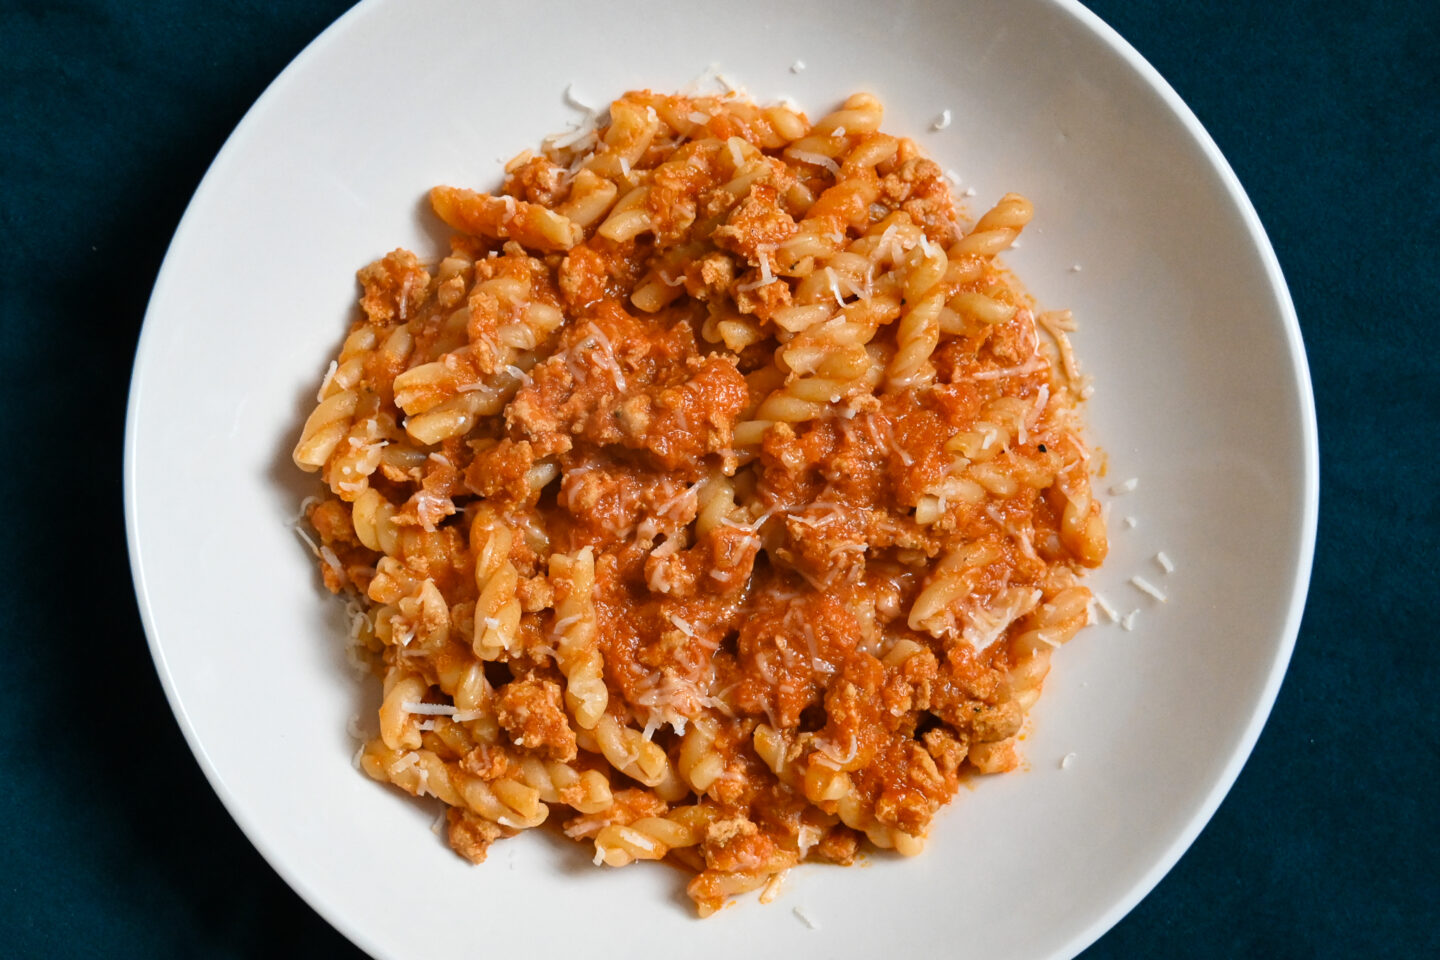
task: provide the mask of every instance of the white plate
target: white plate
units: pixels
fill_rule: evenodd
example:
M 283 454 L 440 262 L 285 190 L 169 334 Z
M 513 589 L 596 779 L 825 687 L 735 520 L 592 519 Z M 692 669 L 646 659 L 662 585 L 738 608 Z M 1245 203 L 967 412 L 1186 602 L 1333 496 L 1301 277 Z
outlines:
M 1208 820 L 1244 762 L 1268 713 L 1294 642 L 1309 572 L 1317 505 L 1317 448 L 1312 399 L 1296 318 L 1274 255 L 1238 182 L 1198 122 L 1146 62 L 1091 14 L 1067 0 L 798 3 L 736 2 L 698 14 L 682 3 L 565 4 L 371 0 L 342 18 L 282 73 L 232 136 L 190 204 L 154 290 L 136 362 L 127 429 L 126 502 L 135 582 L 158 671 L 189 742 L 226 807 L 269 861 L 322 915 L 379 957 L 583 952 L 596 957 L 683 949 L 688 956 L 730 956 L 758 945 L 857 958 L 893 948 L 995 957 L 1071 957 L 1117 921 L 1160 879 Z M 1088 416 L 1112 469 L 1101 490 L 1134 475 L 1140 486 L 1112 503 L 1113 554 L 1094 584 L 1135 627 L 1096 626 L 1059 654 L 1027 743 L 1029 771 L 981 781 L 939 817 L 928 851 L 913 862 L 875 856 L 867 869 L 799 868 L 770 907 L 747 900 L 704 922 L 693 919 L 678 872 L 650 864 L 614 871 L 591 868 L 583 850 L 541 832 L 501 844 L 478 869 L 459 860 L 428 830 L 435 811 L 357 774 L 345 722 L 369 700 L 343 664 L 340 608 L 321 594 L 310 558 L 286 525 L 314 481 L 291 468 L 289 451 L 353 309 L 355 268 L 400 244 L 432 252 L 440 235 L 423 204 L 431 184 L 497 185 L 502 161 L 571 121 L 563 89 L 598 103 L 634 87 L 679 89 L 715 62 L 762 100 L 793 95 L 814 117 L 859 88 L 877 92 L 888 106 L 886 130 L 912 135 L 975 191 L 974 211 L 1012 189 L 1031 197 L 1039 217 L 1008 260 L 1044 307 L 1072 306 L 1083 327 L 1076 345 L 1097 386 Z M 1161 605 L 1126 582 L 1139 573 L 1169 594 Z M 1177 566 L 1167 577 L 1151 559 L 1163 548 Z M 948 108 L 951 126 L 931 133 L 930 122 Z

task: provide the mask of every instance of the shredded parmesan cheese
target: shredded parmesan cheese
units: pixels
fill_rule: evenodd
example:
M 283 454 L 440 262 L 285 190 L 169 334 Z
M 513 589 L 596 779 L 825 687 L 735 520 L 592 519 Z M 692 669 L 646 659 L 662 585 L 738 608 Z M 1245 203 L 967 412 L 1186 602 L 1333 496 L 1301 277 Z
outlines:
M 627 390 L 626 381 L 615 356 L 613 344 L 605 334 L 594 322 L 588 324 L 587 329 L 596 342 L 597 347 L 603 352 L 603 357 L 600 361 L 600 365 L 606 367 L 612 375 L 617 389 L 623 392 Z M 595 355 L 592 350 L 591 357 Z
M 572 130 L 553 137 L 545 141 L 548 147 L 555 149 L 575 148 L 582 152 L 588 150 L 590 144 L 586 142 L 596 138 L 596 131 L 592 122 L 587 122 Z M 491 251 L 492 256 L 498 255 L 495 251 Z
M 1048 362 L 1042 357 L 1038 357 L 1024 363 L 1013 367 L 977 371 L 971 375 L 971 380 L 984 381 L 1002 379 L 1014 376 L 1022 376 L 1041 371 L 1046 368 Z
M 673 497 L 656 507 L 656 513 L 661 516 L 668 516 L 675 507 L 683 505 L 693 497 L 697 497 L 700 489 L 706 481 L 702 477 Z
M 1163 603 L 1168 602 L 1168 599 L 1165 594 L 1147 580 L 1140 576 L 1134 576 L 1128 581 L 1134 586 L 1142 592 Z
M 418 765 L 419 759 L 418 755 L 413 750 L 404 754 L 394 761 L 388 768 L 388 772 L 392 779 L 398 775 L 408 770 L 410 767 Z
M 796 150 L 787 151 L 787 155 L 803 163 L 822 167 L 832 174 L 838 175 L 840 167 L 832 158 L 816 152 Z
M 330 568 L 342 584 L 348 583 L 348 577 L 337 556 L 334 552 L 328 545 L 320 546 L 319 554 L 324 563 Z
M 316 543 L 297 522 L 292 527 L 295 533 L 305 542 L 312 553 L 317 557 L 321 556 L 320 547 Z
M 598 116 L 598 112 L 594 107 L 580 99 L 574 92 L 574 82 L 567 84 L 563 94 L 563 98 L 566 103 L 576 109 L 580 110 L 591 118 Z
M 408 713 L 429 716 L 437 716 L 454 717 L 458 710 L 452 705 L 424 703 L 425 702 L 405 701 L 400 706 Z
M 826 265 L 824 272 L 827 278 L 829 288 L 838 306 L 843 309 L 845 305 L 845 301 L 839 286 L 839 281 L 832 267 Z
M 737 139 L 732 137 L 726 141 L 727 149 L 733 165 L 737 170 L 743 166 L 744 160 Z
M 1092 595 L 1096 605 L 1105 615 L 1110 622 L 1115 624 L 1119 619 L 1119 614 L 1103 595 L 1097 592 Z

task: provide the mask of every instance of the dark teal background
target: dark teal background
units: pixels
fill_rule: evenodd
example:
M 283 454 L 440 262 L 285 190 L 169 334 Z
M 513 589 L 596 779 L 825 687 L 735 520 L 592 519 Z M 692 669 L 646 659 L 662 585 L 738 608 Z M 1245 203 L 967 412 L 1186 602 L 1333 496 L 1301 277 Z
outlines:
M 347 2 L 0 2 L 0 342 L 6 450 L 0 480 L 8 540 L 0 594 L 0 956 L 210 957 L 351 956 L 357 953 L 278 880 L 229 819 L 192 760 L 161 694 L 138 621 L 125 549 L 120 482 L 123 418 L 131 359 L 150 287 L 186 201 L 226 136 L 267 83 Z M 1440 955 L 1437 741 L 1437 432 L 1436 344 L 1440 243 L 1440 2 L 1176 2 L 1097 0 L 1089 5 L 1155 65 L 1198 115 L 1234 167 L 1267 229 L 1292 288 L 1314 375 L 1322 454 L 1321 524 L 1310 599 L 1290 672 L 1257 749 L 1213 821 L 1161 885 L 1085 957 L 1411 957 Z

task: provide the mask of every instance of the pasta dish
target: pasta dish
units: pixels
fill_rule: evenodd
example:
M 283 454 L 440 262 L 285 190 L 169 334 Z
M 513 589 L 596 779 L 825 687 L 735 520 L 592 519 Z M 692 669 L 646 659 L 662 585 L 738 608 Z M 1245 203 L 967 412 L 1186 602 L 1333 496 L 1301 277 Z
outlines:
M 377 730 L 359 760 L 370 777 L 444 802 L 449 844 L 476 863 L 498 839 L 550 822 L 611 867 L 665 858 L 694 872 L 687 889 L 703 916 L 740 892 L 768 888 L 801 860 L 851 863 L 866 844 L 912 856 L 965 776 L 1017 768 L 1019 736 L 1057 649 L 1087 622 L 1090 593 L 1077 576 L 1104 560 L 1107 539 L 1076 410 L 1085 388 L 1069 343 L 1069 312 L 1040 312 L 997 260 L 1032 218 L 1031 203 L 1008 193 L 970 224 L 957 213 L 944 172 L 910 140 L 881 132 L 882 104 L 860 93 L 814 123 L 791 105 L 760 106 L 740 96 L 681 96 L 642 91 L 616 99 L 606 115 L 511 160 L 499 193 L 436 186 L 429 202 L 455 236 L 438 261 L 398 249 L 359 271 L 360 310 L 324 380 L 293 457 L 326 485 L 307 510 L 326 587 L 352 600 L 356 652 L 384 685 Z

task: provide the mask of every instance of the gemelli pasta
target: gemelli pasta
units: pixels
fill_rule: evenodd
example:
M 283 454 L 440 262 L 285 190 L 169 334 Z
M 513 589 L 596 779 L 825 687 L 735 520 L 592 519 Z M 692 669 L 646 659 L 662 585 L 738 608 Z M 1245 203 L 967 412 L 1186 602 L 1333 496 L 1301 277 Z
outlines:
M 353 600 L 356 650 L 383 686 L 377 733 L 358 758 L 369 777 L 445 803 L 450 845 L 477 864 L 495 841 L 549 821 L 592 848 L 597 865 L 668 859 L 694 872 L 687 889 L 703 916 L 805 860 L 849 864 L 866 845 L 917 854 L 933 817 L 967 775 L 1015 769 L 1018 737 L 1058 649 L 1086 623 L 1090 593 L 1076 577 L 1106 557 L 1106 535 L 1075 410 L 1083 392 L 1064 313 L 1041 314 L 996 260 L 1032 219 L 1031 203 L 1007 193 L 970 225 L 958 215 L 940 168 L 907 139 L 882 133 L 882 104 L 861 93 L 815 123 L 788 105 L 760 106 L 739 96 L 672 96 L 640 91 L 614 101 L 606 116 L 512 159 L 498 194 L 440 185 L 429 194 L 434 213 L 455 232 L 446 256 L 431 262 L 399 249 L 359 271 L 360 308 L 293 451 L 296 465 L 323 478 L 326 492 L 308 507 L 326 587 Z

